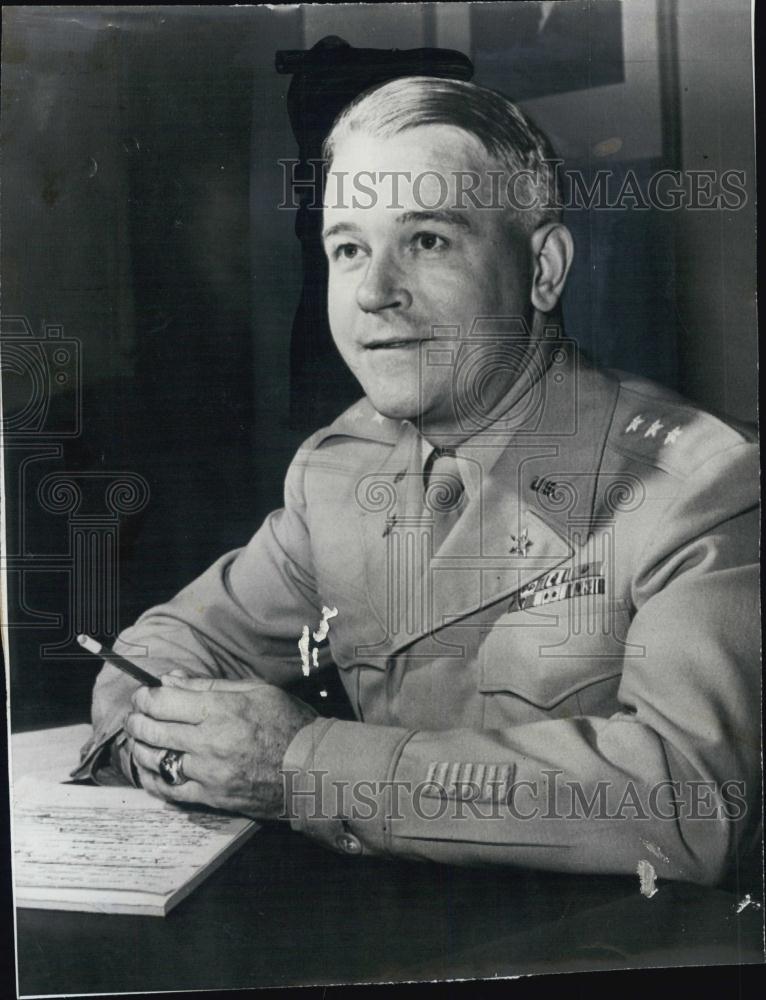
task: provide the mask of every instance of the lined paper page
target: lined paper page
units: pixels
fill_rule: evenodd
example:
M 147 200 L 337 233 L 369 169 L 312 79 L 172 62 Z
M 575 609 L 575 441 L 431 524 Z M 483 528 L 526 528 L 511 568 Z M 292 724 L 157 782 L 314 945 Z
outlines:
M 53 776 L 34 775 L 16 781 L 14 789 L 14 877 L 18 895 L 23 899 L 25 890 L 47 890 L 33 893 L 34 898 L 55 901 L 60 890 L 62 902 L 73 899 L 69 890 L 77 890 L 86 903 L 90 893 L 103 904 L 105 892 L 112 894 L 118 903 L 120 892 L 165 898 L 194 879 L 245 832 L 254 832 L 256 824 L 244 817 L 184 808 L 161 802 L 144 791 L 127 787 L 101 787 L 56 783 Z

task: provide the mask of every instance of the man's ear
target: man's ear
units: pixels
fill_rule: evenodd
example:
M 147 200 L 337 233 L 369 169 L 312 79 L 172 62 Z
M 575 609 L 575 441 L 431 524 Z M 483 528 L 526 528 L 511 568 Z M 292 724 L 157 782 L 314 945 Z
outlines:
M 531 292 L 531 301 L 534 308 L 543 313 L 550 313 L 559 301 L 574 255 L 574 243 L 570 231 L 561 223 L 553 222 L 541 226 L 532 234 L 531 242 L 534 264 L 534 268 Z

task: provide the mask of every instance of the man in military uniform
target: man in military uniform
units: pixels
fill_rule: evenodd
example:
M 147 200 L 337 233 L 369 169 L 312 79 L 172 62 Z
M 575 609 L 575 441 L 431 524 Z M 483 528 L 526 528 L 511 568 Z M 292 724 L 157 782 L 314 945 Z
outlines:
M 171 601 L 148 611 L 121 636 L 116 649 L 164 678 L 161 688 L 142 687 L 107 665 L 96 682 L 93 732 L 77 774 L 93 773 L 108 751 L 130 779 L 171 801 L 201 803 L 269 819 L 289 814 L 294 827 L 347 854 L 387 854 L 465 864 L 500 863 L 574 872 L 628 873 L 644 860 L 661 877 L 714 883 L 757 834 L 757 794 L 760 786 L 756 446 L 747 435 L 642 378 L 594 369 L 562 334 L 559 302 L 573 254 L 572 238 L 561 222 L 547 140 L 506 98 L 470 84 L 423 77 L 393 81 L 356 100 L 337 121 L 327 143 L 329 167 L 323 234 L 330 267 L 328 306 L 333 337 L 366 396 L 303 444 L 286 474 L 284 508 L 269 515 L 247 546 L 224 556 Z M 331 662 L 339 671 L 357 720 L 326 719 L 282 688 Z M 343 187 L 366 170 L 367 197 Z M 497 177 L 513 178 L 496 202 Z

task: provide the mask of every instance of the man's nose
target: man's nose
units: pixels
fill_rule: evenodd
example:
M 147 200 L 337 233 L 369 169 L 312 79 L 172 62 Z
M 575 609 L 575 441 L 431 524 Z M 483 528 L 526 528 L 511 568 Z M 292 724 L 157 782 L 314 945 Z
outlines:
M 357 288 L 357 303 L 363 312 L 377 312 L 388 309 L 408 309 L 412 303 L 412 297 L 407 287 L 405 272 L 389 257 L 383 255 L 371 259 L 362 280 Z

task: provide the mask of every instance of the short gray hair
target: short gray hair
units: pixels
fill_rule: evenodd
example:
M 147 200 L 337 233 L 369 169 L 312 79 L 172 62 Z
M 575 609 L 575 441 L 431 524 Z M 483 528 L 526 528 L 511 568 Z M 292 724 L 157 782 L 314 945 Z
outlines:
M 386 139 L 414 127 L 435 124 L 454 126 L 473 136 L 508 173 L 510 178 L 518 178 L 518 191 L 523 193 L 523 204 L 508 206 L 528 233 L 544 223 L 559 220 L 561 216 L 561 195 L 558 183 L 555 154 L 548 138 L 518 107 L 499 92 L 464 81 L 427 76 L 410 76 L 396 79 L 370 89 L 360 95 L 339 114 L 323 144 L 323 158 L 330 164 L 339 142 L 355 131 Z

